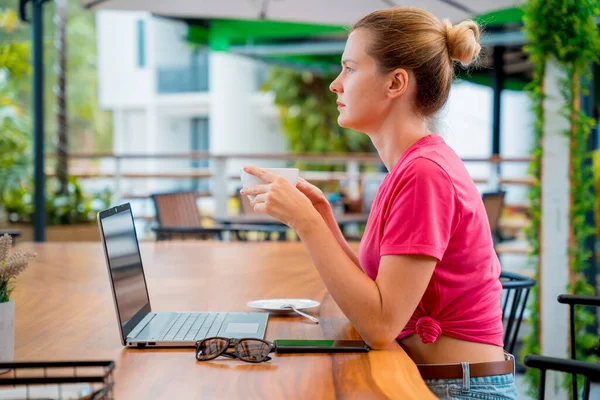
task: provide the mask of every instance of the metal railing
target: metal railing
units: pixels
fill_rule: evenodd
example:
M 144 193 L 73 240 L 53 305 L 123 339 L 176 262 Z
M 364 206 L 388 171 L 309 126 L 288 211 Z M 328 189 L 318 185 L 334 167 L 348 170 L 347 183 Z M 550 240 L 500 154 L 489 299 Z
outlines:
M 324 164 L 344 165 L 343 171 L 328 172 L 324 171 L 301 171 L 302 176 L 311 181 L 324 182 L 343 182 L 347 184 L 349 192 L 356 196 L 363 197 L 360 192 L 361 184 L 371 181 L 381 181 L 386 173 L 381 171 L 381 159 L 374 153 L 319 154 L 294 154 L 288 153 L 270 154 L 214 154 L 206 152 L 187 152 L 185 153 L 131 154 L 99 153 L 69 153 L 71 167 L 70 175 L 84 179 L 112 179 L 113 197 L 118 201 L 122 198 L 144 198 L 151 194 L 125 194 L 122 189 L 123 180 L 132 179 L 168 179 L 211 180 L 210 190 L 203 195 L 215 197 L 215 216 L 225 216 L 228 195 L 227 191 L 228 183 L 239 178 L 239 174 L 228 172 L 229 163 L 235 160 L 254 161 L 279 161 L 288 165 L 298 162 Z M 517 178 L 499 175 L 497 166 L 505 163 L 522 164 L 530 162 L 531 157 L 521 157 L 503 158 L 494 156 L 486 158 L 463 158 L 464 163 L 484 163 L 490 166 L 488 176 L 473 177 L 475 183 L 499 187 L 503 185 L 533 185 L 533 178 L 525 176 Z M 210 168 L 196 168 L 187 171 L 167 172 L 163 170 L 157 171 L 132 172 L 124 170 L 123 163 L 135 160 L 157 161 L 162 160 L 209 160 Z M 73 162 L 93 159 L 110 159 L 114 161 L 113 171 L 76 167 Z M 361 173 L 361 166 L 373 164 L 375 171 Z M 48 159 L 56 158 L 54 154 L 47 154 Z M 51 176 L 55 172 L 51 169 L 46 172 Z

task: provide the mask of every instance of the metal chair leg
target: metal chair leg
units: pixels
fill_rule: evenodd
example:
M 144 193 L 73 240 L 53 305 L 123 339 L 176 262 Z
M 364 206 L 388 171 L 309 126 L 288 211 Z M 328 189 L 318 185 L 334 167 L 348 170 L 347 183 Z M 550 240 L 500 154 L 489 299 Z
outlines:
M 590 394 L 590 379 L 586 376 L 584 379 L 583 395 L 583 399 L 585 400 L 589 400 Z M 577 395 L 578 394 L 573 395 L 576 397 Z
M 541 370 L 540 373 L 540 379 L 538 393 L 538 399 L 543 400 L 545 399 L 545 386 L 546 370 Z

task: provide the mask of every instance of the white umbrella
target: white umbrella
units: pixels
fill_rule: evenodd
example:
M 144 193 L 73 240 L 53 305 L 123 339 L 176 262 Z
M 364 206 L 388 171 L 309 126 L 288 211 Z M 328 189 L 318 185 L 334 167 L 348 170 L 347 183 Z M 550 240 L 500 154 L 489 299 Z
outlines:
M 455 22 L 477 15 L 517 5 L 524 0 L 360 0 L 81 0 L 82 5 L 87 8 L 98 9 L 142 10 L 155 14 L 179 18 L 197 18 L 246 19 L 257 19 L 339 25 L 351 25 L 363 16 L 375 10 L 398 6 L 415 6 L 429 11 L 440 18 L 447 18 Z

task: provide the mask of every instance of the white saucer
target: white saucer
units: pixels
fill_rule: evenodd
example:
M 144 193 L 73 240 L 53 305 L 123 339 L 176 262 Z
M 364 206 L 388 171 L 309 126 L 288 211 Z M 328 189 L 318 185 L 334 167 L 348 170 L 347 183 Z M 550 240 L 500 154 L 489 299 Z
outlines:
M 294 311 L 290 308 L 280 308 L 284 305 L 288 305 L 289 304 L 293 305 L 296 309 L 301 310 L 317 307 L 321 304 L 317 301 L 309 299 L 265 299 L 261 300 L 257 300 L 253 301 L 247 303 L 247 306 L 254 308 L 272 312 L 281 313 L 290 313 Z

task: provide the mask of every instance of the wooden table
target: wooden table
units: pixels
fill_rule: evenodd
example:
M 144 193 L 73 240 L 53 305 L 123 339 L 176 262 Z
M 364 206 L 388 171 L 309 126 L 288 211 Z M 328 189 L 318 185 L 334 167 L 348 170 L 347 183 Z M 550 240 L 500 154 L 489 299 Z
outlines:
M 126 349 L 121 346 L 103 253 L 99 243 L 24 243 L 17 247 L 37 251 L 37 257 L 18 279 L 13 297 L 16 304 L 16 361 L 45 361 L 111 359 L 116 361 L 115 380 L 115 399 L 179 399 L 196 398 L 257 399 L 274 398 L 331 399 L 335 398 L 380 399 L 387 398 L 420 399 L 434 398 L 421 379 L 415 365 L 401 348 L 359 354 L 275 355 L 271 362 L 254 365 L 224 358 L 209 362 L 195 362 L 193 349 Z M 300 243 L 145 242 L 141 246 L 151 303 L 154 311 L 249 311 L 246 301 L 263 298 L 296 297 L 316 299 L 323 304 L 313 313 L 320 318 L 322 324 L 316 325 L 301 316 L 278 316 L 270 318 L 265 339 L 357 339 L 357 333 L 330 297 Z

